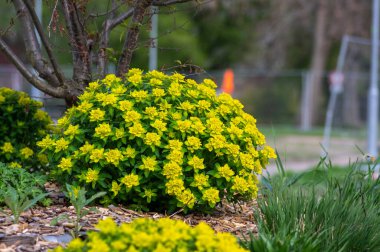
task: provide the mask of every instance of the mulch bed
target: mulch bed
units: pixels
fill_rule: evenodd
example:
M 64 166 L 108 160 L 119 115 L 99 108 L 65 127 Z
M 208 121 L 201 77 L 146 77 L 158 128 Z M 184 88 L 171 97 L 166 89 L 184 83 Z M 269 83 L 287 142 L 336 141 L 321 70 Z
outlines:
M 66 220 L 60 221 L 53 227 L 50 222 L 59 215 L 66 214 L 73 220 L 75 219 L 75 212 L 73 207 L 62 204 L 56 203 L 49 207 L 43 207 L 37 206 L 23 213 L 21 216 L 19 224 L 13 224 L 10 211 L 5 209 L 5 213 L 0 213 L 0 252 L 29 251 L 46 251 L 61 245 L 66 244 L 55 237 L 69 237 L 69 231 L 74 227 L 73 223 Z M 113 218 L 118 223 L 128 223 L 137 218 L 151 218 L 156 219 L 165 217 L 169 217 L 173 219 L 179 219 L 192 226 L 197 224 L 202 221 L 208 223 L 215 231 L 222 232 L 228 232 L 240 237 L 250 233 L 257 234 L 257 229 L 253 217 L 253 209 L 256 208 L 256 201 L 234 205 L 226 203 L 219 207 L 211 214 L 197 214 L 193 213 L 184 215 L 180 212 L 170 215 L 152 212 L 143 213 L 130 210 L 122 206 L 97 207 L 83 218 L 81 222 L 83 231 L 95 230 L 94 225 L 100 220 L 109 217 Z M 52 192 L 52 197 L 55 202 L 64 200 Z M 52 185 L 50 185 L 50 191 L 55 191 L 51 189 Z

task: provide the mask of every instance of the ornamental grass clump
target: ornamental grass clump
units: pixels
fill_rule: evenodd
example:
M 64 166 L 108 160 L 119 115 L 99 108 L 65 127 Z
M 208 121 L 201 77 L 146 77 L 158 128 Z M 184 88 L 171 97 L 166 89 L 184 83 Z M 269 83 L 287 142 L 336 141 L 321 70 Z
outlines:
M 40 170 L 44 168 L 47 162 L 46 156 L 42 154 L 38 154 L 36 142 L 41 140 L 50 132 L 52 123 L 51 119 L 48 114 L 40 109 L 42 107 L 42 103 L 31 99 L 26 93 L 3 87 L 0 87 L 0 94 L 0 162 L 7 163 L 12 167 L 17 168 L 33 168 L 33 170 Z
M 53 251 L 58 252 L 65 251 L 69 252 L 84 251 L 137 251 L 135 252 L 144 251 L 161 252 L 168 251 L 199 251 L 222 252 L 242 252 L 247 251 L 239 246 L 235 237 L 228 233 L 216 233 L 206 224 L 202 222 L 193 228 L 181 221 L 164 218 L 157 220 L 143 218 L 134 220 L 131 224 L 124 223 L 119 226 L 111 219 L 101 220 L 96 227 L 100 232 L 89 232 L 87 241 L 83 241 L 77 238 L 71 241 L 66 248 L 58 247 Z
M 90 193 L 94 194 L 99 191 L 107 191 L 106 202 L 133 204 L 142 210 L 173 211 L 180 207 L 186 210 L 196 207 L 200 209 L 214 208 L 225 196 L 228 201 L 239 199 L 251 199 L 257 196 L 257 177 L 270 159 L 276 156 L 272 148 L 265 145 L 265 137 L 257 129 L 254 118 L 243 111 L 243 105 L 228 94 L 215 95 L 215 82 L 208 79 L 199 84 L 177 73 L 169 76 L 155 70 L 144 75 L 140 69 L 131 69 L 124 80 L 110 74 L 105 79 L 90 83 L 87 89 L 79 98 L 78 105 L 68 110 L 64 117 L 58 121 L 59 133 L 47 136 L 38 144 L 49 157 L 52 164 L 56 165 L 55 173 L 62 182 L 87 186 Z

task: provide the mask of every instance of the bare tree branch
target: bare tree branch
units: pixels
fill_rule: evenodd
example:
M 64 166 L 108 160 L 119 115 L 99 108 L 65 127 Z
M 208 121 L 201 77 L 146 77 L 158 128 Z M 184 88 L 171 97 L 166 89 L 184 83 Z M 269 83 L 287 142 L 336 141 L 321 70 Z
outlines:
M 46 37 L 40 22 L 32 6 L 31 5 L 30 1 L 26 0 L 23 0 L 24 3 L 29 11 L 29 13 L 38 32 L 40 36 L 43 45 L 48 55 L 48 57 L 51 63 L 57 77 L 60 84 L 63 85 L 64 81 L 64 77 L 53 54 L 51 46 Z
M 50 85 L 31 72 L 29 70 L 25 65 L 16 55 L 9 47 L 4 40 L 0 37 L 0 49 L 15 66 L 20 72 L 24 77 L 24 78 L 32 84 L 37 88 L 46 93 L 55 97 L 65 97 L 65 90 L 61 87 L 55 87 Z
M 152 2 L 152 5 L 157 6 L 167 6 L 176 4 L 181 3 L 189 2 L 191 1 L 195 1 L 193 0 L 168 0 L 164 1 L 156 0 Z
M 141 25 L 146 11 L 152 3 L 152 0 L 135 0 L 133 15 L 131 24 L 127 33 L 125 39 L 122 50 L 121 55 L 118 62 L 117 75 L 120 76 L 127 72 L 129 68 L 133 53 L 136 47 Z
M 109 34 L 111 30 L 111 28 L 112 20 L 115 15 L 116 10 L 120 7 L 120 5 L 116 5 L 114 0 L 112 0 L 112 7 L 111 11 L 107 11 L 107 15 L 106 19 L 103 24 L 103 28 L 100 37 L 99 45 L 98 58 L 98 70 L 99 78 L 105 77 L 104 76 L 106 72 L 107 60 L 106 50 L 108 46 L 109 40 Z
M 117 17 L 112 20 L 111 21 L 110 26 L 109 24 L 109 29 L 111 30 L 122 23 L 125 20 L 129 18 L 133 15 L 134 9 L 135 8 L 132 8 L 127 11 L 121 14 Z
M 65 19 L 67 29 L 70 37 L 69 40 L 72 49 L 73 65 L 73 79 L 79 83 L 83 87 L 89 82 L 91 78 L 90 59 L 90 53 L 87 46 L 87 39 L 78 15 L 76 6 L 74 1 L 66 0 L 62 0 L 62 7 Z
M 54 73 L 53 69 L 47 64 L 45 59 L 43 59 L 40 48 L 39 44 L 37 41 L 36 35 L 34 31 L 34 27 L 26 7 L 21 0 L 13 0 L 13 3 L 18 14 L 22 26 L 24 43 L 26 45 L 26 51 L 27 57 L 30 62 L 39 74 L 39 76 L 47 81 L 51 85 L 56 86 L 60 86 L 60 82 L 58 81 L 57 77 Z

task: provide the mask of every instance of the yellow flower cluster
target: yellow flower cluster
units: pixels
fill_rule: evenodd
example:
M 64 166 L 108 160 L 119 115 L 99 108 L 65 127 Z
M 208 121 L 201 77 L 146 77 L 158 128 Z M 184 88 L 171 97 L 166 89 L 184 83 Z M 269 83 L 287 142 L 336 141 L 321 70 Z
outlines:
M 72 252 L 81 251 L 85 252 L 96 251 L 102 251 L 106 252 L 111 251 L 119 252 L 124 251 L 132 251 L 136 252 L 143 251 L 161 252 L 180 251 L 198 251 L 221 252 L 242 252 L 247 251 L 240 247 L 236 238 L 232 234 L 222 232 L 216 233 L 210 226 L 203 222 L 194 227 L 192 227 L 179 220 L 174 220 L 167 218 L 162 218 L 158 220 L 154 220 L 146 218 L 136 219 L 131 223 L 124 223 L 118 226 L 112 219 L 108 218 L 99 222 L 96 227 L 100 232 L 90 232 L 86 241 L 75 239 L 70 242 L 66 248 L 58 247 L 53 250 L 55 252 Z
M 67 179 L 74 179 L 78 185 L 84 186 L 88 183 L 92 183 L 91 193 L 102 191 L 110 192 L 105 198 L 116 203 L 137 203 L 144 209 L 148 209 L 152 206 L 158 206 L 165 210 L 174 211 L 177 207 L 204 209 L 212 208 L 224 198 L 249 199 L 257 194 L 257 175 L 261 173 L 270 159 L 277 157 L 272 149 L 265 145 L 265 138 L 257 129 L 255 119 L 242 110 L 242 104 L 227 94 L 217 95 L 215 91 L 216 85 L 212 80 L 207 79 L 200 83 L 177 73 L 170 75 L 157 71 L 152 71 L 145 74 L 139 69 L 131 69 L 123 79 L 111 74 L 100 80 L 91 82 L 85 92 L 79 98 L 78 106 L 72 108 L 59 120 L 57 133 L 46 137 L 37 144 L 50 156 L 50 162 L 58 168 L 56 173 Z M 59 155 L 58 160 L 52 158 L 54 154 Z
M 34 168 L 32 170 L 42 170 L 46 168 L 46 163 L 42 163 L 39 158 L 35 154 L 39 152 L 37 149 L 36 142 L 39 141 L 47 135 L 52 129 L 52 121 L 46 112 L 40 109 L 43 104 L 30 98 L 26 93 L 13 90 L 9 88 L 0 87 L 0 118 L 1 122 L 0 131 L 0 136 L 2 136 L 0 140 L 0 162 L 7 163 L 14 167 Z

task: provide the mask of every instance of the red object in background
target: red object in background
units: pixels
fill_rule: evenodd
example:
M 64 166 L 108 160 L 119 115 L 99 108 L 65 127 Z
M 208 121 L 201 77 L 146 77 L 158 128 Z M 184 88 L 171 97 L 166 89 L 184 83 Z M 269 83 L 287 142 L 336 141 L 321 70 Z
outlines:
M 232 69 L 227 69 L 224 74 L 223 76 L 223 80 L 221 88 L 221 91 L 229 94 L 232 95 L 234 91 L 234 73 Z

